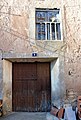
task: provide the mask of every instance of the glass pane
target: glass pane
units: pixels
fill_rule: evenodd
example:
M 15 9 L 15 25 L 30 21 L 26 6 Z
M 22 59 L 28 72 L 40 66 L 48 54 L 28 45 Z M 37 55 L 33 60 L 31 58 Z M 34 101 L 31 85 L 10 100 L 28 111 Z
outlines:
M 41 32 L 40 30 L 41 34 L 41 39 L 44 40 L 45 40 L 45 24 L 43 24 L 45 23 L 41 24 Z
M 52 40 L 55 40 L 55 24 L 53 22 L 51 25 L 51 28 Z
M 57 22 L 56 27 L 57 39 L 60 40 L 61 40 L 61 34 L 60 27 L 60 23 L 58 23 Z
M 51 11 L 50 13 L 48 10 L 47 15 L 48 13 L 48 17 L 47 21 L 52 22 L 52 18 L 54 17 L 54 12 Z
M 45 40 L 45 24 L 44 23 L 42 24 L 36 24 L 36 39 L 41 40 Z
M 38 40 L 42 39 L 41 38 L 40 34 L 38 34 L 40 30 L 40 24 L 36 24 L 36 39 Z
M 50 40 L 50 23 L 47 23 L 47 40 Z
M 52 22 L 57 22 L 57 19 L 60 18 L 59 15 L 59 10 L 55 10 L 51 11 L 48 11 L 47 13 L 47 17 L 48 15 L 47 21 Z
M 36 14 L 36 22 L 44 22 L 46 18 L 45 16 L 46 16 L 45 12 L 39 11 L 37 11 Z

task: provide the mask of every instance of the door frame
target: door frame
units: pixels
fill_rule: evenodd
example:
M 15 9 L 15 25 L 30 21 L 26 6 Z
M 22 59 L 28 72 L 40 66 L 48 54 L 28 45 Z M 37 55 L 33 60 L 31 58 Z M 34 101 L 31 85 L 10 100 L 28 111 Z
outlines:
M 9 57 L 7 61 L 7 59 L 3 59 L 3 113 L 6 114 L 10 112 L 12 112 L 12 67 L 13 59 L 11 62 L 11 58 L 9 61 Z M 53 58 L 49 60 L 47 59 L 49 58 L 42 58 L 44 62 L 49 61 L 50 61 L 51 65 L 50 63 L 51 70 L 50 68 L 51 76 L 51 103 L 54 103 L 56 97 L 57 98 L 59 99 L 60 90 L 60 86 L 58 89 L 57 85 L 58 86 L 60 82 L 59 73 L 60 75 L 59 68 L 59 58 L 53 57 L 55 58 Z M 35 60 L 35 61 L 39 60 L 42 61 L 40 60 L 42 59 L 38 58 L 36 59 Z M 14 59 L 14 62 L 18 60 L 16 59 Z M 7 92 L 8 90 L 8 94 Z

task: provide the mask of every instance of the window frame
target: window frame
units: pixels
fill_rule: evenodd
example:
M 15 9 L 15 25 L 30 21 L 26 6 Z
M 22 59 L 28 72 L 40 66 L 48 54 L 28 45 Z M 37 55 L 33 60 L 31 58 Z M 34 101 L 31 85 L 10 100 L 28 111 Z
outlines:
M 46 8 L 48 9 L 44 8 L 36 8 L 35 11 L 35 39 L 37 40 L 41 40 L 52 41 L 50 40 L 55 41 L 62 41 L 63 40 L 62 31 L 62 24 L 61 13 L 61 9 L 57 8 L 52 8 L 54 9 L 48 8 L 50 9 Z M 40 11 L 43 12 L 43 11 L 47 11 L 51 12 L 55 11 L 59 11 L 59 13 L 60 21 L 53 22 L 51 21 L 47 21 L 41 22 L 42 25 L 43 24 L 45 24 L 45 35 L 46 33 L 45 37 L 45 39 L 37 39 L 37 34 L 38 36 L 37 31 L 37 24 L 39 24 L 41 24 L 39 23 L 37 23 L 36 19 L 37 19 L 36 13 Z M 55 26 L 55 34 L 54 32 L 55 36 L 55 39 L 52 39 L 52 37 L 53 31 L 52 34 L 51 33 L 52 29 L 51 31 L 51 28 L 50 28 L 50 32 L 50 33 L 47 31 L 47 26 L 46 28 L 47 25 L 46 24 L 51 24 L 50 25 L 50 27 L 52 26 L 53 23 Z M 60 24 L 60 30 L 59 28 L 60 32 L 59 31 L 60 35 L 59 33 L 60 36 L 60 39 L 57 39 L 57 33 L 56 28 L 57 30 L 56 25 L 58 24 Z M 49 38 L 51 39 L 46 38 L 49 36 L 47 35 L 50 34 L 50 36 Z M 46 17 L 46 16 L 45 15 L 45 17 Z M 47 17 L 48 17 L 48 16 L 47 15 Z M 40 36 L 41 36 L 41 35 L 40 34 Z M 48 34 L 47 33 L 48 32 Z

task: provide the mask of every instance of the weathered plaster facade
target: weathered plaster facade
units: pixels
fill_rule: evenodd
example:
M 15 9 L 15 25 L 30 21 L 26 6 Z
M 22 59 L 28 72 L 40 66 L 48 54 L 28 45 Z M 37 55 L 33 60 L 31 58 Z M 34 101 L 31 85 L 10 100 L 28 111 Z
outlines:
M 79 94 L 81 94 L 80 91 L 81 93 L 80 85 L 81 83 L 80 82 L 81 76 L 80 72 L 81 64 L 81 33 L 80 35 L 81 27 L 81 17 L 80 13 L 81 7 L 80 5 L 81 1 L 72 1 L 68 2 L 66 0 L 65 5 L 65 9 L 64 7 L 65 12 L 66 26 L 66 38 L 65 40 L 67 44 L 67 47 L 65 53 L 65 70 L 66 76 L 65 74 L 66 84 L 66 89 L 68 89 L 73 88 L 75 92 L 76 91 Z M 71 4 L 69 3 L 71 2 Z M 72 6 L 70 5 L 72 4 Z
M 80 35 L 81 27 L 81 17 L 80 13 L 81 7 L 81 0 L 80 1 L 72 0 L 66 0 L 62 1 L 58 0 L 57 1 L 51 0 L 23 0 L 25 1 L 17 0 L 10 0 L 12 1 L 7 0 L 0 1 L 0 52 L 0 87 L 0 96 L 3 100 L 3 107 L 4 113 L 6 113 L 12 111 L 12 62 L 27 62 L 42 61 L 47 62 L 45 61 L 50 61 L 51 63 L 51 98 L 52 102 L 59 101 L 64 98 L 65 94 L 66 94 L 66 90 L 71 89 L 72 89 L 79 94 L 80 94 L 81 90 L 80 85 L 81 76 L 80 72 L 81 64 L 81 33 Z M 60 8 L 61 10 L 62 24 L 62 34 L 63 40 L 59 41 L 39 41 L 35 40 L 35 8 Z M 37 52 L 37 57 L 35 58 L 32 57 L 32 52 Z M 59 104 L 59 102 L 56 103 Z
M 4 105 L 3 106 L 3 110 L 5 110 L 4 113 L 5 115 L 7 112 L 8 109 L 8 112 L 12 111 L 12 101 L 11 103 L 12 99 L 12 66 L 11 62 L 7 61 L 8 60 L 3 60 L 3 101 Z

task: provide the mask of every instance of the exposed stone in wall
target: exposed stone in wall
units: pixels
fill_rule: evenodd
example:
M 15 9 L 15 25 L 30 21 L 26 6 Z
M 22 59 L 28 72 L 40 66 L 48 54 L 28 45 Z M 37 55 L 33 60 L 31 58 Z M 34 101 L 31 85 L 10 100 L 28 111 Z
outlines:
M 73 1 L 68 1 L 66 0 L 65 3 L 65 14 L 66 18 L 65 16 L 66 20 L 65 18 L 66 24 L 65 22 L 66 26 L 66 38 L 65 40 L 67 44 L 66 47 L 67 45 L 65 53 L 65 73 L 66 89 L 68 89 L 73 88 L 75 92 L 76 91 L 79 94 L 81 94 L 80 83 L 81 85 L 81 72 L 80 74 L 81 66 L 81 36 L 80 32 L 81 30 L 81 17 L 80 13 L 81 9 L 80 3 L 81 1 L 77 1 L 71 0 Z

